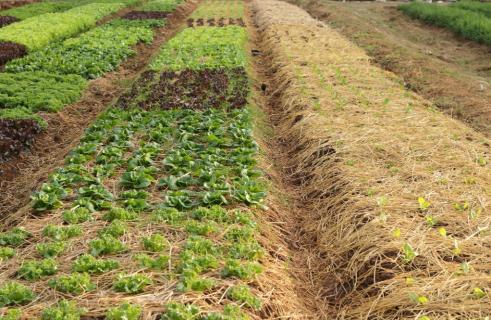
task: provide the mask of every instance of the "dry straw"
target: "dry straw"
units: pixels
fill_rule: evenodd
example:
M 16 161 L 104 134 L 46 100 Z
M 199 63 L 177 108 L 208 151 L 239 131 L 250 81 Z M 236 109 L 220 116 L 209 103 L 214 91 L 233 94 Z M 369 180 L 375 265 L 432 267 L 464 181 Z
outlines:
M 304 242 L 310 242 L 319 252 L 315 261 L 310 263 L 311 281 L 333 312 L 329 319 L 426 319 L 483 319 L 491 314 L 491 274 L 491 234 L 489 229 L 490 217 L 487 201 L 491 191 L 491 159 L 489 153 L 490 140 L 434 109 L 429 102 L 403 88 L 402 81 L 392 74 L 372 65 L 367 55 L 336 32 L 312 18 L 304 11 L 294 6 L 274 0 L 254 0 L 253 7 L 270 67 L 268 73 L 275 89 L 273 96 L 278 137 L 288 155 L 284 165 L 303 205 L 299 234 Z

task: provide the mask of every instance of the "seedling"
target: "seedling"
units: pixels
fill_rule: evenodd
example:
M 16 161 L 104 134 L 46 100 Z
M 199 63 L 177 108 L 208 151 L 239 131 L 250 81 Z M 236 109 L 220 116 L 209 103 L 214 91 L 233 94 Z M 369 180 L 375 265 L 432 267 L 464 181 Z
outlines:
M 100 237 L 89 242 L 90 254 L 94 256 L 109 254 L 119 253 L 125 251 L 126 249 L 122 242 L 116 238 L 112 236 L 108 235 L 101 235 Z
M 258 310 L 261 308 L 261 300 L 252 294 L 249 287 L 246 285 L 238 285 L 228 289 L 227 293 L 227 297 L 232 300 L 245 305 L 253 309 Z
M 15 228 L 10 231 L 2 233 L 0 233 L 0 246 L 9 246 L 16 247 L 22 245 L 25 241 L 25 240 L 31 236 L 31 234 L 21 227 L 17 227 L 19 228 Z
M 137 320 L 140 318 L 141 312 L 142 310 L 140 306 L 135 305 L 127 303 L 123 303 L 123 304 L 115 308 L 109 310 L 106 314 L 106 319 L 109 320 Z
M 409 243 L 405 243 L 402 249 L 402 261 L 407 264 L 412 262 L 418 255 L 418 254 Z
M 77 295 L 94 290 L 96 287 L 91 281 L 89 274 L 85 273 L 74 273 L 70 275 L 64 275 L 57 278 L 51 279 L 48 283 L 49 286 L 54 289 L 61 292 L 66 293 Z
M 82 234 L 82 228 L 79 226 L 57 226 L 50 224 L 48 224 L 43 230 L 43 235 L 57 241 L 60 241 L 70 239 L 70 238 L 78 236 Z
M 51 259 L 45 259 L 40 261 L 32 260 L 28 260 L 23 263 L 18 272 L 20 278 L 32 281 L 41 279 L 43 277 L 55 274 L 58 269 L 58 266 L 55 260 Z
M 22 305 L 26 304 L 30 302 L 35 299 L 35 294 L 27 287 L 19 283 L 15 282 L 9 282 L 0 287 L 0 307 L 16 305 Z
M 163 235 L 159 234 L 154 234 L 149 237 L 144 237 L 142 240 L 142 244 L 144 249 L 148 251 L 154 252 L 158 252 L 162 251 L 168 246 L 168 242 L 166 238 Z
M 129 275 L 119 274 L 117 279 L 114 285 L 114 290 L 118 292 L 123 292 L 131 294 L 134 294 L 143 292 L 145 288 L 149 285 L 153 284 L 153 281 L 147 276 L 139 274 L 133 275 Z
M 97 259 L 91 255 L 85 254 L 76 259 L 72 267 L 73 271 L 82 273 L 97 274 L 103 273 L 119 268 L 120 266 L 119 262 L 115 260 L 107 259 L 108 260 L 101 259 Z
M 69 224 L 77 224 L 92 220 L 93 218 L 91 213 L 90 210 L 84 207 L 79 207 L 64 212 L 62 216 L 64 222 L 68 223 Z
M 247 262 L 245 263 L 239 260 L 232 259 L 227 260 L 224 268 L 221 273 L 223 277 L 236 277 L 240 279 L 247 280 L 254 278 L 258 274 L 262 272 L 262 269 L 260 265 L 256 263 Z
M 15 251 L 13 248 L 7 247 L 0 247 L 0 262 L 10 259 L 15 256 Z
M 37 245 L 36 246 L 36 250 L 39 254 L 41 256 L 45 258 L 52 258 L 56 257 L 62 253 L 63 253 L 66 248 L 66 246 L 65 242 L 49 242 L 47 243 L 41 243 Z
M 87 311 L 82 308 L 78 308 L 75 302 L 66 300 L 60 300 L 55 306 L 45 309 L 42 313 L 41 320 L 79 320 L 81 315 L 82 315 Z

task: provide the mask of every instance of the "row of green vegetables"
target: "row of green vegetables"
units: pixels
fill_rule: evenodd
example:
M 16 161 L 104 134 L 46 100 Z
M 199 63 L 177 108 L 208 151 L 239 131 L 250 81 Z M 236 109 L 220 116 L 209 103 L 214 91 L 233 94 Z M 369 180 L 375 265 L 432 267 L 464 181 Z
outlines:
M 191 16 L 191 18 L 196 19 L 222 18 L 243 18 L 244 14 L 244 6 L 242 0 L 205 0 L 200 7 L 195 10 Z
M 55 41 L 70 37 L 95 26 L 98 20 L 125 7 L 124 3 L 93 3 L 84 6 L 76 7 L 65 12 L 59 13 L 49 13 L 29 18 L 17 23 L 15 23 L 0 29 L 0 41 L 5 41 L 12 42 L 26 46 L 29 51 L 38 50 Z
M 46 1 L 33 3 L 18 7 L 16 7 L 6 10 L 0 11 L 0 16 L 11 16 L 16 18 L 20 20 L 24 20 L 32 17 L 37 16 L 48 13 L 55 13 L 62 12 L 81 6 L 94 3 L 122 3 L 126 5 L 131 5 L 136 4 L 139 0 L 72 0 L 68 1 L 64 0 L 62 1 Z
M 11 61 L 5 67 L 5 72 L 0 74 L 0 118 L 15 119 L 33 118 L 45 126 L 44 122 L 35 114 L 40 111 L 59 111 L 65 106 L 78 100 L 87 86 L 87 80 L 99 77 L 105 73 L 114 70 L 124 61 L 135 53 L 133 46 L 139 42 L 150 43 L 153 39 L 153 28 L 164 26 L 164 20 L 135 20 L 117 19 L 84 33 L 77 37 L 54 43 L 43 49 L 35 51 L 22 58 Z M 157 9 L 166 10 L 170 7 L 175 8 L 180 1 L 176 0 L 157 0 L 147 3 Z
M 465 38 L 489 45 L 491 45 L 491 20 L 484 10 L 478 9 L 482 6 L 483 9 L 487 7 L 489 8 L 489 4 L 467 3 L 467 2 L 460 4 L 447 6 L 443 5 L 414 2 L 409 4 L 405 4 L 399 7 L 403 12 L 413 18 L 416 18 L 428 23 L 438 26 L 446 28 Z

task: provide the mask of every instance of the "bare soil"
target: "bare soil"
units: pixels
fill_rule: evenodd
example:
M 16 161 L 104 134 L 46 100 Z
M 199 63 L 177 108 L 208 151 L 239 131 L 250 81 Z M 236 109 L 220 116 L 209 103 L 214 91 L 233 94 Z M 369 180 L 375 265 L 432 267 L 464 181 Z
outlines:
M 326 23 L 364 49 L 377 65 L 398 75 L 403 78 L 405 86 L 431 101 L 448 114 L 465 122 L 490 137 L 491 129 L 491 48 L 455 36 L 452 32 L 425 24 L 407 17 L 396 8 L 401 3 L 365 2 L 349 2 L 343 3 L 324 0 L 289 0 L 289 2 L 299 5 L 305 9 L 313 16 Z
M 38 0 L 12 0 L 10 1 L 0 1 L 0 10 L 4 10 L 9 9 L 15 7 L 17 7 L 32 3 L 40 1 Z
M 0 164 L 0 191 L 2 195 L 0 203 L 0 220 L 2 228 L 16 223 L 30 213 L 29 207 L 30 195 L 41 184 L 45 181 L 53 170 L 61 165 L 66 154 L 77 145 L 86 127 L 117 98 L 123 93 L 127 86 L 131 84 L 145 68 L 150 59 L 158 50 L 162 43 L 179 31 L 185 22 L 186 17 L 196 8 L 196 2 L 187 2 L 168 17 L 166 26 L 155 31 L 154 42 L 150 45 L 139 44 L 136 48 L 136 55 L 124 63 L 119 69 L 91 82 L 82 99 L 78 102 L 64 108 L 61 112 L 42 114 L 48 123 L 48 129 L 37 138 L 31 150 L 22 154 L 16 159 Z

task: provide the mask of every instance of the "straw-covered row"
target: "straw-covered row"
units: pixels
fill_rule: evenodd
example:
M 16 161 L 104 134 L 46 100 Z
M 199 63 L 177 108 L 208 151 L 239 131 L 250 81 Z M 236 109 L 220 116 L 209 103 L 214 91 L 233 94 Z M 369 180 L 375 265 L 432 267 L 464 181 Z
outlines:
M 278 134 L 289 155 L 283 167 L 290 168 L 290 181 L 296 184 L 303 205 L 299 235 L 320 251 L 310 263 L 311 279 L 321 295 L 339 319 L 476 319 L 491 312 L 489 293 L 491 284 L 489 271 L 491 238 L 487 205 L 491 184 L 489 149 L 490 141 L 464 125 L 440 113 L 425 100 L 405 90 L 401 81 L 392 74 L 371 65 L 367 55 L 333 30 L 313 19 L 303 10 L 288 4 L 271 0 L 252 2 L 268 60 L 273 62 L 269 71 L 275 90 L 273 97 L 278 118 Z

